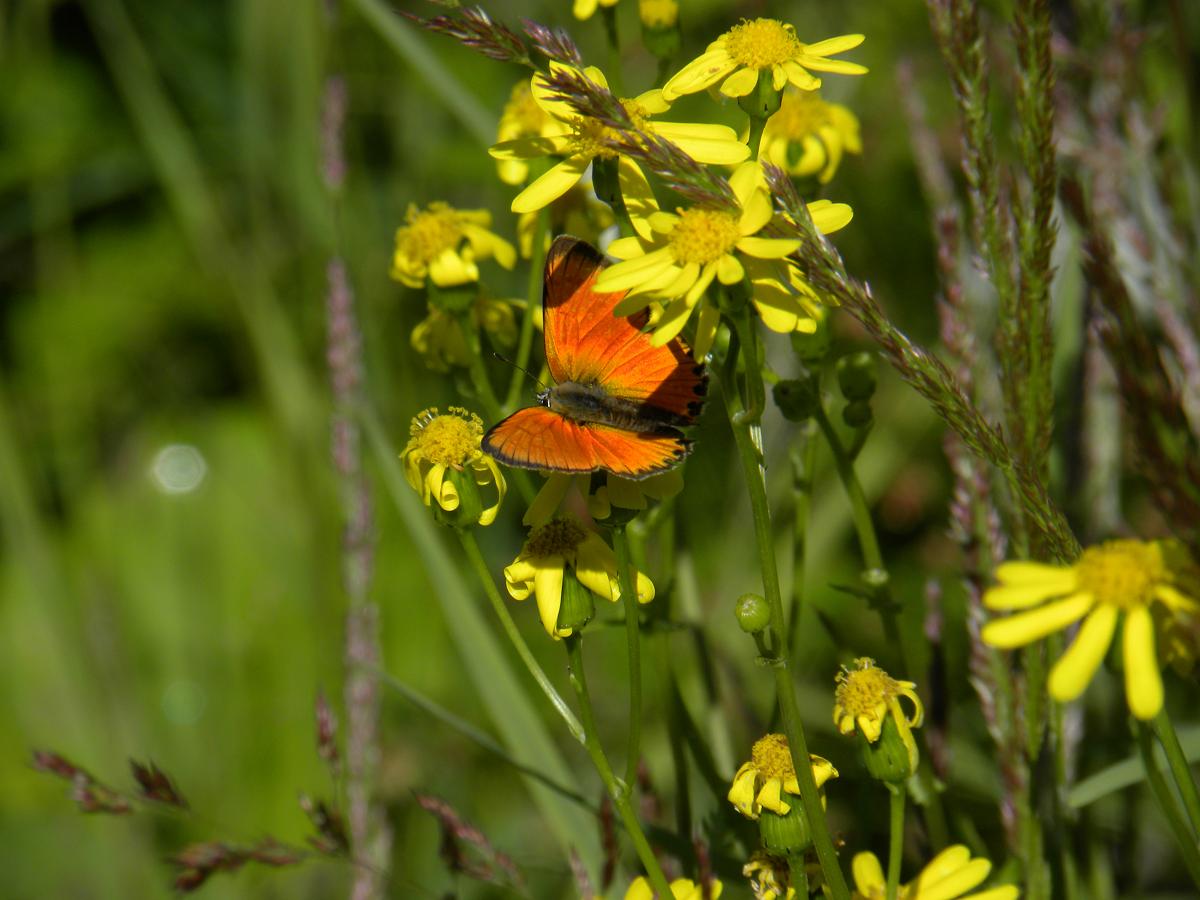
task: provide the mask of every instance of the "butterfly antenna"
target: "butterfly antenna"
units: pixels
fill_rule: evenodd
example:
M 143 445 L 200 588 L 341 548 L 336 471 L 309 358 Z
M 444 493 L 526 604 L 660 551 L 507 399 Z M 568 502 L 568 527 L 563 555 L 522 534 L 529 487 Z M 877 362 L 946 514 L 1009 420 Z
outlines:
M 523 373 L 538 385 L 543 391 L 548 389 L 546 385 L 537 377 L 527 369 L 519 365 L 512 360 L 492 349 L 492 355 L 499 360 Z

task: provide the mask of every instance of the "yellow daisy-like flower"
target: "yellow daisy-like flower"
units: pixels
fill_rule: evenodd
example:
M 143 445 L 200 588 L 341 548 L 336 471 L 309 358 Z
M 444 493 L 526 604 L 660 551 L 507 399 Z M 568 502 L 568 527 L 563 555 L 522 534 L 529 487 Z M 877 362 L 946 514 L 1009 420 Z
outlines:
M 917 768 L 918 752 L 910 730 L 920 726 L 923 720 L 923 706 L 915 690 L 916 683 L 894 679 L 885 671 L 877 667 L 872 659 L 863 657 L 855 660 L 853 668 L 843 667 L 836 677 L 835 702 L 832 720 L 843 735 L 853 734 L 856 729 L 871 743 L 877 742 L 882 734 L 885 720 L 890 716 L 908 754 L 909 774 Z M 906 714 L 900 703 L 901 698 L 907 698 L 913 705 L 913 715 Z
M 793 900 L 796 895 L 795 888 L 790 886 L 790 870 L 788 860 L 784 857 L 771 854 L 761 849 L 755 851 L 743 867 L 742 874 L 750 880 L 750 886 L 756 900 Z
M 816 91 L 789 90 L 784 93 L 780 108 L 766 123 L 762 137 L 759 155 L 794 176 L 817 175 L 820 183 L 828 183 L 833 177 L 845 153 L 861 153 L 858 119 L 847 107 L 822 100 Z
M 772 221 L 774 214 L 765 178 L 759 162 L 747 161 L 728 180 L 739 206 L 736 210 L 697 208 L 679 209 L 674 213 L 660 211 L 652 195 L 642 195 L 627 206 L 645 211 L 632 216 L 637 235 L 615 240 L 607 251 L 622 261 L 606 269 L 597 280 L 598 291 L 627 291 L 629 295 L 617 308 L 618 314 L 629 315 L 658 299 L 668 304 L 654 325 L 652 343 L 663 346 L 677 335 L 698 305 L 700 310 L 694 349 L 698 359 L 710 350 L 720 315 L 715 303 L 700 303 L 714 279 L 727 286 L 749 279 L 752 302 L 767 328 L 782 333 L 817 328 L 810 312 L 816 297 L 784 259 L 800 247 L 800 239 L 759 236 L 759 232 Z M 848 205 L 819 201 L 808 205 L 817 229 L 828 234 L 846 224 L 852 215 Z
M 704 900 L 703 884 L 684 878 L 674 880 L 670 884 L 673 900 Z M 631 884 L 625 895 L 624 900 L 654 900 L 655 895 L 647 879 L 643 876 L 638 876 Z M 710 892 L 708 896 L 715 900 L 721 896 L 723 885 L 719 880 L 713 879 L 710 884 Z
M 477 261 L 493 258 L 506 269 L 512 269 L 516 261 L 516 252 L 512 245 L 490 231 L 491 215 L 485 210 L 458 210 L 439 200 L 422 210 L 410 203 L 406 216 L 406 224 L 397 231 L 391 276 L 412 289 L 424 287 L 427 278 L 439 287 L 451 287 L 478 281 Z
M 556 123 L 533 98 L 528 79 L 523 79 L 514 86 L 501 115 L 497 135 L 497 142 L 501 143 L 527 137 L 545 136 L 556 131 Z M 515 186 L 523 184 L 528 177 L 529 167 L 527 161 L 516 159 L 497 160 L 498 175 L 504 183 Z
M 543 75 L 539 73 L 532 77 L 531 89 L 534 99 L 558 125 L 553 132 L 539 137 L 529 136 L 499 143 L 488 150 L 498 160 L 525 160 L 553 156 L 563 158 L 516 196 L 511 207 L 514 213 L 523 213 L 538 210 L 564 194 L 581 179 L 593 160 L 617 160 L 618 177 L 622 193 L 649 193 L 649 185 L 640 169 L 632 159 L 621 155 L 609 145 L 615 136 L 611 128 L 597 120 L 579 115 L 567 101 L 553 96 Z M 730 127 L 712 124 L 653 122 L 650 117 L 667 111 L 670 105 L 663 98 L 662 91 L 655 89 L 621 102 L 637 130 L 667 138 L 699 163 L 734 164 L 746 159 L 751 152 Z M 593 82 L 607 89 L 607 80 L 597 67 L 587 67 L 582 72 Z M 551 62 L 552 69 L 564 68 L 561 63 Z
M 727 799 L 744 815 L 756 820 L 763 809 L 785 816 L 792 808 L 784 798 L 784 793 L 799 796 L 800 791 L 787 738 L 782 734 L 767 734 L 753 745 L 751 759 L 740 767 L 734 777 Z M 810 761 L 814 778 L 819 790 L 829 780 L 838 776 L 837 771 L 829 761 L 810 753 Z
M 982 602 L 991 610 L 1025 610 L 985 625 L 981 638 L 992 646 L 1009 649 L 1031 643 L 1084 619 L 1075 640 L 1051 670 L 1048 686 L 1052 697 L 1064 703 L 1082 694 L 1107 652 L 1122 616 L 1122 645 L 1126 696 L 1131 712 L 1142 721 L 1155 717 L 1163 705 L 1163 688 L 1156 649 L 1154 611 L 1156 604 L 1167 614 L 1194 615 L 1200 610 L 1197 600 L 1179 590 L 1161 542 L 1114 540 L 1087 549 L 1072 566 L 1055 566 L 1032 562 L 1006 562 L 996 569 L 997 586 L 986 591 Z
M 993 864 L 983 857 L 972 859 L 969 849 L 964 845 L 954 845 L 942 851 L 926 866 L 915 880 L 899 887 L 898 900 L 988 900 L 1015 900 L 1019 895 L 1018 887 L 1011 885 L 1000 886 L 975 893 L 970 893 L 988 878 Z M 878 858 L 870 852 L 862 852 L 855 855 L 852 862 L 852 871 L 856 889 L 854 895 L 855 900 L 883 900 L 886 896 L 886 879 Z
M 540 525 L 552 518 L 573 488 L 585 497 L 589 514 L 596 520 L 605 520 L 611 516 L 613 508 L 638 511 L 646 509 L 651 500 L 660 501 L 679 494 L 683 487 L 683 473 L 678 468 L 641 480 L 625 479 L 607 472 L 574 475 L 559 473 L 548 473 L 545 482 L 530 505 L 523 519 L 525 526 Z
M 564 578 L 573 577 L 585 588 L 600 598 L 613 602 L 620 601 L 617 560 L 613 551 L 596 533 L 587 529 L 576 520 L 566 517 L 553 519 L 533 530 L 516 559 L 503 571 L 508 591 L 515 600 L 522 601 L 535 594 L 542 625 L 551 637 L 558 639 L 573 634 L 573 628 L 559 626 L 559 613 L 562 606 Z M 648 577 L 639 572 L 634 573 L 638 603 L 648 603 L 654 598 L 654 586 Z
M 447 372 L 452 366 L 465 367 L 469 364 L 469 350 L 459 322 L 452 313 L 430 304 L 427 317 L 415 326 L 410 337 L 410 345 L 423 359 L 430 371 Z M 512 347 L 517 341 L 517 327 L 514 302 L 495 298 L 479 297 L 472 306 L 472 315 L 476 324 L 487 332 L 495 343 L 503 347 Z
M 586 20 L 592 17 L 596 11 L 598 7 L 614 7 L 619 0 L 574 0 L 573 7 L 573 14 L 577 20 Z
M 817 90 L 822 81 L 808 70 L 853 75 L 865 74 L 868 70 L 862 65 L 828 57 L 857 47 L 865 39 L 862 34 L 844 35 L 806 45 L 797 38 L 794 27 L 774 19 L 759 18 L 742 21 L 709 45 L 706 52 L 692 61 L 666 82 L 662 90 L 666 100 L 672 102 L 680 96 L 701 91 L 719 84 L 720 93 L 730 97 L 744 97 L 755 89 L 761 73 L 768 74 L 776 91 L 781 90 L 789 83 L 802 90 Z
M 401 454 L 406 480 L 421 496 L 425 506 L 437 505 L 455 525 L 473 522 L 486 526 L 495 520 L 506 491 L 506 482 L 495 461 L 481 451 L 482 423 L 478 416 L 458 407 L 450 407 L 444 415 L 435 408 L 426 409 L 412 420 L 409 441 Z M 494 504 L 484 508 L 480 493 L 482 488 L 490 488 L 495 494 Z

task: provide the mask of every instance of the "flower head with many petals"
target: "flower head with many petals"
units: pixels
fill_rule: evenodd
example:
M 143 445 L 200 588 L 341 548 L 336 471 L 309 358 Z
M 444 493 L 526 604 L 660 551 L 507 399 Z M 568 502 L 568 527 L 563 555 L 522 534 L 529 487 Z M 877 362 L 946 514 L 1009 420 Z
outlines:
M 467 367 L 470 362 L 470 352 L 458 318 L 452 313 L 430 303 L 427 317 L 415 326 L 410 336 L 410 344 L 432 372 L 447 372 L 452 366 Z M 471 316 L 475 324 L 483 329 L 497 345 L 507 348 L 513 346 L 517 339 L 517 326 L 514 301 L 481 296 L 472 303 Z
M 535 594 L 543 627 L 551 637 L 558 639 L 573 634 L 574 626 L 559 622 L 565 588 L 572 589 L 576 583 L 602 599 L 614 602 L 620 600 L 617 559 L 612 549 L 595 533 L 573 518 L 560 517 L 534 528 L 517 558 L 503 571 L 508 591 L 515 600 L 522 601 Z M 654 587 L 648 576 L 634 572 L 635 589 L 639 603 L 649 603 L 654 598 Z M 570 578 L 572 585 L 564 584 Z
M 583 177 L 584 171 L 596 160 L 616 160 L 621 190 L 649 190 L 645 177 L 631 158 L 620 154 L 613 144 L 619 136 L 609 125 L 598 119 L 581 115 L 564 99 L 554 94 L 543 74 L 539 73 L 532 77 L 531 92 L 536 102 L 558 125 L 544 136 L 528 136 L 499 143 L 490 149 L 490 155 L 499 160 L 527 160 L 546 157 L 562 158 L 513 199 L 512 212 L 524 213 L 540 209 L 564 194 Z M 651 90 L 632 99 L 619 100 L 635 131 L 656 135 L 669 140 L 699 163 L 734 164 L 746 159 L 751 152 L 730 127 L 718 125 L 660 122 L 652 121 L 651 117 L 666 112 L 670 105 L 665 101 L 661 90 Z M 587 67 L 581 74 L 601 89 L 608 90 L 607 80 L 597 67 Z M 567 67 L 555 62 L 550 66 L 555 73 Z
M 990 645 L 1007 649 L 1031 643 L 1083 619 L 1083 623 L 1070 647 L 1051 670 L 1048 687 L 1052 696 L 1065 703 L 1082 694 L 1108 651 L 1118 624 L 1122 619 L 1122 648 L 1127 702 L 1132 713 L 1142 721 L 1155 717 L 1163 705 L 1163 689 L 1155 637 L 1155 610 L 1168 615 L 1195 615 L 1200 609 L 1197 599 L 1182 592 L 1168 558 L 1176 551 L 1170 543 L 1114 540 L 1086 549 L 1074 565 L 1063 567 L 1031 562 L 1007 562 L 996 568 L 997 585 L 984 593 L 983 604 L 993 610 L 1022 610 L 1015 614 L 986 624 L 981 638 Z
M 573 488 L 585 497 L 589 514 L 597 521 L 609 519 L 615 508 L 627 511 L 644 511 L 651 500 L 660 501 L 679 494 L 683 487 L 682 469 L 676 468 L 641 480 L 625 479 L 608 472 L 600 472 L 577 475 L 549 472 L 546 481 L 530 505 L 523 519 L 525 526 L 536 526 L 549 520 L 564 502 Z
M 614 7 L 619 0 L 574 0 L 573 5 L 573 14 L 577 20 L 586 20 L 591 18 L 595 13 L 598 7 Z
M 663 86 L 663 95 L 668 101 L 718 85 L 721 93 L 730 97 L 743 97 L 755 90 L 760 77 L 770 77 L 775 90 L 781 90 L 789 83 L 802 90 L 817 90 L 822 81 L 809 70 L 845 74 L 865 74 L 868 70 L 861 65 L 828 57 L 857 47 L 864 39 L 863 35 L 845 35 L 810 44 L 801 43 L 792 26 L 773 19 L 759 18 L 742 21 L 709 45 L 705 53 L 686 65 Z
M 896 680 L 875 665 L 874 660 L 864 657 L 856 660 L 853 668 L 844 667 L 838 674 L 833 715 L 834 723 L 842 734 L 849 735 L 858 730 L 870 745 L 880 741 L 886 721 L 890 718 L 908 758 L 907 775 L 916 770 L 918 752 L 910 730 L 921 725 L 923 718 L 923 707 L 912 682 Z M 901 698 L 908 699 L 914 708 L 911 718 L 903 709 L 900 702 Z
M 763 132 L 759 155 L 792 175 L 802 177 L 816 175 L 820 184 L 828 183 L 833 177 L 845 153 L 861 153 L 858 120 L 848 108 L 838 104 L 826 102 L 814 91 L 787 90 L 783 95 L 780 108 L 767 122 Z
M 506 482 L 495 461 L 481 451 L 482 423 L 479 417 L 462 408 L 452 407 L 443 415 L 435 408 L 426 409 L 412 420 L 409 441 L 401 454 L 406 480 L 421 496 L 425 506 L 436 505 L 446 519 L 454 524 L 464 525 L 473 522 L 486 526 L 494 521 L 506 491 Z M 480 493 L 486 487 L 495 492 L 494 504 L 484 507 Z
M 514 86 L 502 112 L 497 133 L 497 142 L 501 143 L 527 137 L 540 137 L 557 131 L 557 124 L 534 99 L 528 80 L 523 79 Z M 504 183 L 515 186 L 522 184 L 528 176 L 529 166 L 527 161 L 519 159 L 501 159 L 496 161 L 499 177 Z
M 505 268 L 512 269 L 516 261 L 516 253 L 513 246 L 490 231 L 491 215 L 485 210 L 458 210 L 443 202 L 433 202 L 423 210 L 410 203 L 406 216 L 406 224 L 397 230 L 391 275 L 410 288 L 422 288 L 429 279 L 437 287 L 453 287 L 478 281 L 479 273 L 476 262 L 493 257 Z
M 898 900 L 991 900 L 1017 900 L 1019 889 L 1011 885 L 999 886 L 976 893 L 970 893 L 987 879 L 992 869 L 991 861 L 981 857 L 971 858 L 970 850 L 965 845 L 954 845 L 940 852 L 922 871 L 914 881 L 899 887 Z M 863 852 L 854 855 L 852 869 L 855 886 L 854 900 L 883 900 L 887 896 L 886 881 L 881 864 L 873 853 Z
M 610 244 L 609 253 L 622 261 L 604 270 L 596 284 L 601 291 L 627 291 L 629 295 L 616 309 L 619 314 L 630 315 L 655 300 L 668 302 L 664 313 L 655 322 L 652 342 L 661 346 L 678 334 L 696 307 L 701 308 L 694 350 L 699 359 L 711 348 L 720 314 L 715 303 L 700 303 L 713 281 L 732 286 L 748 280 L 751 300 L 767 328 L 784 334 L 797 329 L 801 320 L 812 322 L 810 310 L 816 296 L 793 283 L 798 277 L 783 259 L 799 248 L 800 239 L 763 236 L 759 233 L 775 216 L 760 163 L 748 160 L 733 173 L 728 182 L 739 205 L 736 209 L 689 208 L 670 213 L 659 210 L 652 196 L 638 197 L 637 207 L 645 212 L 632 216 L 637 235 L 620 239 Z M 808 208 L 818 229 L 827 234 L 850 221 L 849 206 L 819 200 Z
M 753 745 L 751 759 L 740 767 L 734 777 L 727 799 L 747 818 L 757 819 L 764 809 L 785 816 L 792 807 L 784 798 L 784 793 L 799 796 L 800 790 L 787 739 L 783 734 L 767 734 Z M 810 761 L 814 778 L 819 790 L 829 780 L 838 776 L 837 771 L 829 761 L 819 756 L 810 754 Z

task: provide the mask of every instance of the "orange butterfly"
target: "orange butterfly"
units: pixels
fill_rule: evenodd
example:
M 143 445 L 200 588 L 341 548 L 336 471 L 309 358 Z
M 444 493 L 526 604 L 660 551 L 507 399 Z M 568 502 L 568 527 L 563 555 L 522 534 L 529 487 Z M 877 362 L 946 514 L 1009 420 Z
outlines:
M 691 444 L 678 429 L 695 423 L 707 389 L 707 377 L 685 343 L 677 338 L 660 347 L 652 346 L 650 335 L 641 330 L 648 320 L 645 310 L 627 319 L 613 314 L 626 292 L 600 293 L 594 289 L 595 280 L 607 263 L 595 247 L 566 235 L 558 237 L 549 250 L 544 273 L 543 319 L 547 365 L 556 384 L 538 394 L 539 406 L 520 409 L 484 434 L 482 448 L 496 459 L 511 466 L 577 474 L 603 470 L 624 478 L 643 479 L 673 467 L 690 452 Z

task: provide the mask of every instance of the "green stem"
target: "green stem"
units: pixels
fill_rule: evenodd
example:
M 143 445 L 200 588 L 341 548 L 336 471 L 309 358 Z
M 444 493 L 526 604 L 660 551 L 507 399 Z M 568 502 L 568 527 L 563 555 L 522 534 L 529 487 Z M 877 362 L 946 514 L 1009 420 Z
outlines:
M 764 591 L 772 616 L 772 647 L 782 647 L 777 635 L 784 633 L 785 621 L 780 584 L 776 562 L 761 454 L 752 432 L 757 427 L 746 413 L 736 392 L 735 379 L 726 375 L 721 387 L 750 499 Z M 849 895 L 828 828 L 813 773 L 787 657 L 782 655 L 771 660 L 783 727 L 788 740 L 803 807 L 826 883 L 834 900 L 847 900 Z M 756 355 L 752 351 L 744 365 L 748 393 L 752 398 L 763 393 L 761 370 L 755 365 Z M 729 351 L 731 363 L 741 341 L 731 341 Z M 735 366 L 727 365 L 730 376 Z M 751 333 L 750 342 L 753 347 L 754 337 Z
M 1165 706 L 1151 722 L 1151 728 L 1164 748 L 1171 773 L 1180 793 L 1195 836 L 1200 837 L 1200 797 L 1187 760 Z
M 748 116 L 749 122 L 749 131 L 747 141 L 747 145 L 751 150 L 754 159 L 758 159 L 759 155 L 759 148 L 763 132 L 768 119 L 767 117 L 758 117 L 752 115 Z
M 574 739 L 584 742 L 585 736 L 583 727 L 554 687 L 527 645 L 498 590 L 472 531 L 465 529 L 455 529 L 465 553 L 509 639 L 527 669 L 566 724 Z
M 903 850 L 904 828 L 904 819 L 906 792 L 903 786 L 889 785 L 890 801 L 890 839 L 886 891 L 886 900 L 897 900 Z
M 608 50 L 608 68 L 606 75 L 612 92 L 618 97 L 625 97 L 621 69 L 621 60 L 619 35 L 616 15 L 617 11 L 615 5 L 601 8 Z
M 642 681 L 640 651 L 639 607 L 636 589 L 636 584 L 631 576 L 632 562 L 625 525 L 619 525 L 612 528 L 614 546 L 618 565 L 618 582 L 623 602 L 625 617 L 630 688 L 628 738 L 625 784 L 626 797 L 631 796 L 636 781 L 640 752 L 642 696 Z
M 537 306 L 542 303 L 543 277 L 543 268 L 546 252 L 545 237 L 548 226 L 548 206 L 537 211 L 530 254 L 530 266 L 527 290 L 527 304 L 519 335 L 516 359 L 503 409 L 507 413 L 514 411 L 518 405 L 532 350 L 534 329 L 534 317 Z M 532 169 L 530 179 L 534 177 Z
M 582 635 L 574 634 L 562 639 L 567 651 L 569 677 L 578 699 L 584 727 L 584 744 L 610 797 L 620 816 L 653 889 L 661 899 L 673 896 L 668 882 L 630 804 L 628 794 L 618 783 L 599 739 L 587 684 L 582 654 Z
M 795 898 L 809 898 L 809 887 L 807 865 L 804 853 L 789 855 L 788 862 L 790 878 L 790 886 L 794 891 Z
M 1135 722 L 1137 742 L 1149 785 L 1158 805 L 1178 843 L 1183 862 L 1195 884 L 1200 888 L 1200 849 L 1183 816 L 1158 765 L 1154 752 L 1153 728 L 1141 722 Z
M 468 371 L 478 399 L 491 423 L 498 422 L 502 417 L 501 409 L 485 367 L 482 354 L 482 346 L 471 308 L 455 314 L 468 349 Z
M 817 443 L 814 438 L 811 422 L 805 422 L 800 428 L 798 439 L 802 446 L 793 449 L 792 455 L 794 511 L 793 565 L 791 606 L 788 617 L 786 652 L 788 658 L 792 660 L 802 611 L 805 588 L 807 533 L 811 502 Z

